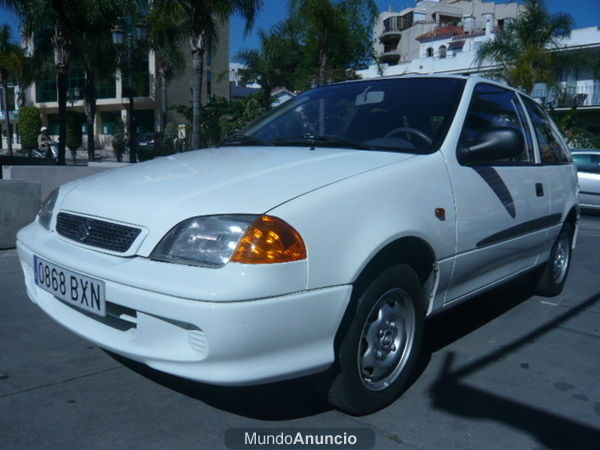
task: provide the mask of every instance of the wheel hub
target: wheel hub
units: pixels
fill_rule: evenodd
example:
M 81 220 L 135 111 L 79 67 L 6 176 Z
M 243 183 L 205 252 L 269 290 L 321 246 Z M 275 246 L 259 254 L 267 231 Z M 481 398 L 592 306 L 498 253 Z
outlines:
M 414 311 L 411 300 L 400 294 L 401 289 L 394 289 L 383 295 L 375 304 L 363 329 L 358 357 L 359 369 L 363 382 L 370 390 L 381 390 L 389 386 L 397 377 L 401 371 L 412 347 L 412 339 L 414 331 Z
M 553 278 L 556 283 L 561 283 L 566 274 L 570 257 L 570 241 L 569 236 L 565 235 L 558 240 L 553 263 Z

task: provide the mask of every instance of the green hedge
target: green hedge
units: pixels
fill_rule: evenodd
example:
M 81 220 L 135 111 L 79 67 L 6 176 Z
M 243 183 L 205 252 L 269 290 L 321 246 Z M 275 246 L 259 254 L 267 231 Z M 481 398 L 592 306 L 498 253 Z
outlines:
M 18 117 L 19 123 L 19 130 L 21 142 L 23 149 L 28 150 L 36 149 L 38 145 L 37 139 L 42 125 L 41 115 L 39 109 L 33 106 L 24 106 L 20 108 Z

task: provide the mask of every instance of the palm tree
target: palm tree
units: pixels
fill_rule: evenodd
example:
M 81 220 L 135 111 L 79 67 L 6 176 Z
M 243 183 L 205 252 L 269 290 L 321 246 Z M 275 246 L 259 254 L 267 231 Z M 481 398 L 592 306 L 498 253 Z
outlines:
M 271 94 L 273 89 L 277 86 L 280 69 L 274 60 L 276 55 L 273 54 L 273 47 L 266 33 L 263 30 L 259 31 L 260 45 L 260 49 L 241 50 L 236 56 L 236 59 L 246 66 L 245 69 L 240 69 L 243 79 L 247 82 L 256 82 L 261 86 L 263 93 L 262 105 L 269 110 L 271 106 Z
M 0 29 L 0 83 L 2 86 L 3 96 L 2 100 L 3 104 L 3 111 L 5 120 L 5 124 L 7 132 L 7 146 L 9 155 L 13 156 L 12 141 L 12 131 L 10 121 L 8 103 L 8 82 L 10 78 L 22 79 L 24 71 L 25 57 L 23 49 L 11 41 L 11 28 L 7 25 L 3 25 Z
M 29 38 L 33 37 L 38 32 L 51 30 L 51 36 L 50 41 L 53 53 L 57 84 L 58 98 L 59 132 L 59 142 L 58 163 L 64 165 L 65 161 L 66 127 L 67 96 L 68 84 L 68 72 L 71 61 L 71 55 L 73 44 L 73 31 L 84 19 L 79 13 L 79 5 L 77 0 L 0 0 L 0 4 L 13 10 L 21 19 L 23 35 Z
M 291 21 L 285 21 L 273 27 L 269 32 L 259 31 L 260 49 L 241 50 L 235 58 L 247 67 L 240 71 L 243 78 L 246 82 L 257 82 L 263 90 L 262 104 L 267 110 L 271 108 L 271 92 L 276 87 L 286 87 L 291 88 L 295 81 L 297 71 L 303 62 L 303 57 L 296 28 L 297 24 Z
M 189 40 L 192 57 L 192 68 L 193 72 L 192 85 L 192 109 L 193 113 L 192 126 L 192 148 L 199 148 L 201 144 L 201 128 L 203 60 L 204 55 L 210 43 L 217 43 L 218 23 L 227 20 L 234 13 L 239 13 L 246 21 L 246 31 L 250 30 L 257 14 L 263 5 L 263 0 L 156 0 L 153 4 L 157 7 L 170 6 L 173 14 L 181 14 L 184 20 L 180 25 L 184 27 Z
M 563 13 L 555 14 L 549 14 L 544 0 L 525 0 L 524 10 L 513 22 L 506 25 L 505 30 L 494 39 L 484 42 L 477 52 L 476 57 L 476 63 L 480 66 L 487 61 L 498 64 L 499 68 L 496 74 L 512 85 L 522 89 L 527 92 L 531 91 L 535 83 L 552 83 L 556 81 L 555 69 L 561 65 L 560 61 L 564 57 L 558 52 L 551 51 L 559 47 L 559 39 L 569 34 L 573 25 L 573 20 L 571 16 Z
M 74 58 L 83 66 L 85 77 L 83 92 L 84 108 L 86 119 L 88 160 L 94 161 L 95 155 L 95 124 L 98 80 L 112 79 L 118 65 L 118 58 L 111 37 L 111 30 L 123 14 L 128 3 L 117 0 L 105 0 L 101 1 L 89 0 L 81 0 L 78 7 L 84 10 L 85 22 L 80 24 L 77 31 L 79 37 L 74 43 Z
M 327 81 L 327 76 L 334 45 L 336 48 L 346 47 L 345 51 L 350 53 L 355 42 L 352 40 L 354 28 L 367 30 L 367 35 L 371 34 L 372 27 L 378 12 L 377 3 L 373 0 L 291 0 L 291 16 L 297 18 L 305 27 L 309 41 L 314 39 L 318 54 L 318 63 L 317 84 L 322 87 Z
M 161 95 L 161 112 L 159 118 L 159 131 L 163 132 L 167 122 L 168 98 L 168 89 L 169 85 L 178 72 L 182 71 L 185 67 L 185 58 L 183 53 L 181 44 L 185 35 L 184 31 L 180 25 L 181 21 L 181 17 L 171 11 L 165 11 L 159 8 L 154 8 L 150 13 L 148 17 L 149 27 L 149 46 L 154 51 L 160 83 Z

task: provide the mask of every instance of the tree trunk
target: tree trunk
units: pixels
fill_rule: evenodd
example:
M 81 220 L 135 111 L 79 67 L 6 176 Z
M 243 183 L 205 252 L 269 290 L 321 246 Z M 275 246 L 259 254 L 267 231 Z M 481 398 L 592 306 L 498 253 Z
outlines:
M 61 65 L 57 67 L 57 80 L 58 102 L 59 139 L 58 146 L 58 159 L 57 163 L 61 166 L 66 164 L 65 156 L 66 142 L 66 124 L 67 102 L 68 80 L 68 67 L 65 65 Z
M 192 85 L 192 111 L 193 115 L 192 120 L 192 149 L 199 149 L 201 146 L 201 133 L 202 93 L 203 71 L 203 56 L 204 50 L 201 48 L 196 48 L 192 53 L 193 76 Z
M 96 105 L 97 96 L 95 74 L 91 71 L 86 71 L 86 77 L 84 89 L 84 109 L 86 118 L 87 134 L 87 141 L 88 161 L 94 161 L 95 157 L 95 127 Z
M 164 71 L 161 71 L 161 109 L 159 117 L 159 132 L 163 134 L 167 121 L 168 99 L 168 84 L 167 78 L 164 73 Z
M 54 61 L 57 71 L 57 76 L 58 109 L 59 131 L 58 154 L 58 159 L 57 163 L 60 165 L 65 165 L 66 133 L 67 92 L 68 90 L 68 75 L 70 56 L 70 44 L 65 34 L 65 30 L 56 27 L 54 31 L 54 35 L 52 39 L 52 43 L 54 50 Z
M 327 56 L 327 55 L 323 49 L 320 50 L 319 61 L 319 65 L 318 86 L 320 87 L 325 85 L 327 80 L 326 76 Z
M 325 29 L 323 39 L 321 46 L 319 50 L 319 67 L 318 82 L 318 86 L 324 86 L 327 82 L 327 74 L 326 72 L 328 60 L 328 53 L 329 41 L 327 29 Z
M 127 133 L 130 151 L 129 160 L 130 163 L 137 163 L 138 161 L 136 150 L 136 139 L 134 121 L 133 113 L 134 111 L 134 104 L 133 89 L 129 87 L 129 105 L 127 115 Z
M 13 156 L 12 139 L 12 133 L 9 114 L 8 103 L 8 88 L 7 77 L 2 76 L 3 98 L 3 110 L 5 118 L 5 122 L 7 139 L 7 147 L 9 156 Z

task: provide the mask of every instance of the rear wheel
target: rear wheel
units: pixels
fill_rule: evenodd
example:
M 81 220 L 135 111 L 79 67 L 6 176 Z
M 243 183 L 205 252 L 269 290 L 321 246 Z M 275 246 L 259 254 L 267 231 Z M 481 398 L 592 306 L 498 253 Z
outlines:
M 412 269 L 405 265 L 397 265 L 385 270 L 363 289 L 356 292 L 355 309 L 345 332 L 340 341 L 337 351 L 338 369 L 327 392 L 329 401 L 340 410 L 355 415 L 366 414 L 385 407 L 399 396 L 411 381 L 421 346 L 425 313 L 423 294 L 418 278 Z
M 573 225 L 569 223 L 565 223 L 558 236 L 552 248 L 549 259 L 537 275 L 537 279 L 536 294 L 544 296 L 556 296 L 560 294 L 564 287 L 571 262 L 573 237 L 574 231 Z

